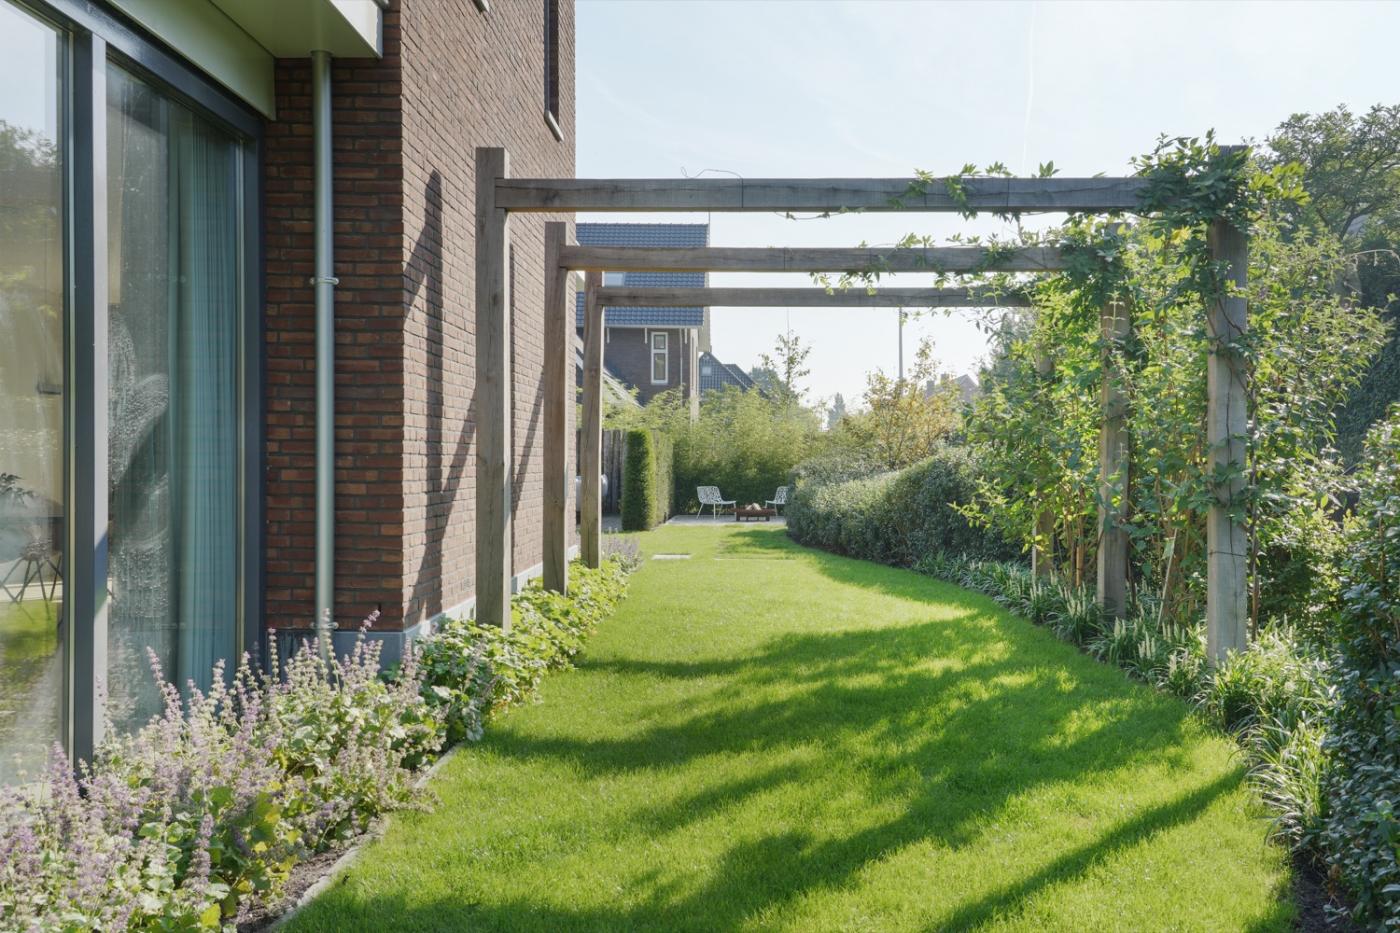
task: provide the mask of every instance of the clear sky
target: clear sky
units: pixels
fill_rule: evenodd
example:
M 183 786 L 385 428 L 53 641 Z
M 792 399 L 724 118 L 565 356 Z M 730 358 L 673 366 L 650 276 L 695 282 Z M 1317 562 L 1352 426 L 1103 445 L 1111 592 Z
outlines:
M 1199 135 L 1213 128 L 1223 142 L 1261 139 L 1289 114 L 1347 104 L 1357 110 L 1400 99 L 1400 3 L 964 3 L 790 0 L 577 0 L 578 174 L 582 177 L 680 177 L 711 170 L 746 176 L 906 176 L 917 168 L 943 174 L 999 160 L 1021 174 L 1050 159 L 1066 175 L 1120 174 L 1163 133 Z M 749 368 L 788 324 L 811 346 L 811 396 L 859 398 L 867 369 L 896 369 L 896 312 L 891 309 L 808 310 L 714 309 L 713 346 L 718 358 Z M 710 218 L 712 244 L 734 246 L 887 244 L 910 232 L 937 236 L 997 229 L 995 221 L 930 215 L 868 215 L 797 221 L 770 215 L 716 214 Z M 974 372 L 986 344 L 971 320 L 937 313 L 906 326 L 906 345 L 930 335 L 945 370 Z M 713 275 L 712 285 L 807 284 L 801 276 Z M 606 219 L 704 221 L 706 215 L 613 215 Z M 889 284 L 918 285 L 918 277 L 905 275 Z

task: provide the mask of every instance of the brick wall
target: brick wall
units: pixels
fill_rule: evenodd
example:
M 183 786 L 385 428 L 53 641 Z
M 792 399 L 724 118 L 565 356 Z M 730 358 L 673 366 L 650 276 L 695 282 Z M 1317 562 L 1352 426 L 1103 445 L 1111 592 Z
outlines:
M 385 13 L 383 60 L 337 62 L 333 71 L 337 290 L 337 508 L 336 614 L 343 624 L 379 607 L 384 629 L 410 625 L 464 602 L 473 592 L 474 556 L 474 148 L 504 144 L 515 175 L 571 176 L 574 172 L 573 4 L 560 2 L 560 123 L 565 139 L 557 140 L 544 121 L 544 3 L 497 3 L 485 14 L 466 1 L 402 0 Z M 303 60 L 278 63 L 278 119 L 267 127 L 266 186 L 268 411 L 267 418 L 267 624 L 302 627 L 311 621 L 314 547 L 314 391 L 311 211 L 312 193 L 309 67 Z M 522 571 L 541 561 L 542 446 L 543 222 L 560 217 L 522 216 L 513 219 L 516 569 Z

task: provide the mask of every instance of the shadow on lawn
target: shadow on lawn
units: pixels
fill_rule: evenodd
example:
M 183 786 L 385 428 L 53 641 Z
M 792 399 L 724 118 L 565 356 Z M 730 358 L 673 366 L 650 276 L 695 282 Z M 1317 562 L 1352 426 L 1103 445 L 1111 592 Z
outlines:
M 1035 788 L 1105 779 L 1124 766 L 1180 767 L 1184 783 L 1174 798 L 1131 814 L 1097 837 L 968 902 L 949 904 L 936 929 L 968 929 L 1008 914 L 1042 889 L 1082 877 L 1113 855 L 1194 819 L 1241 781 L 1239 769 L 1192 777 L 1183 739 L 1189 727 L 1185 706 L 1123 681 L 1119 675 L 995 612 L 987 599 L 923 577 L 801 549 L 779 534 L 754 530 L 736 533 L 720 550 L 782 551 L 841 583 L 966 610 L 949 619 L 777 637 L 744 658 L 688 661 L 623 658 L 585 663 L 587 668 L 613 676 L 695 680 L 698 688 L 681 708 L 670 706 L 654 725 L 620 739 L 552 737 L 506 728 L 487 735 L 492 751 L 527 762 L 545 757 L 566 762 L 591 777 L 670 771 L 711 756 L 771 753 L 784 763 L 702 787 L 679 799 L 644 803 L 632 811 L 625 832 L 647 839 L 684 829 L 779 788 L 820 795 L 827 787 L 831 760 L 859 766 L 842 773 L 856 787 L 829 788 L 832 795 L 854 796 L 897 815 L 834 839 L 794 828 L 734 841 L 698 887 L 680 891 L 654 880 L 643 905 L 568 909 L 543 900 L 411 903 L 390 896 L 355 905 L 366 929 L 732 929 L 805 894 L 846 886 L 869 864 L 922 841 L 953 849 L 976 844 L 984 822 Z M 910 892 L 914 899 L 953 892 Z

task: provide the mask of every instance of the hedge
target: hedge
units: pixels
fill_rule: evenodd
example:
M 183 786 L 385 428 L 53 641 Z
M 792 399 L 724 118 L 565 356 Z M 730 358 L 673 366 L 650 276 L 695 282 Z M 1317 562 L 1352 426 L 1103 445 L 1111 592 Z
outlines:
M 626 452 L 623 471 L 620 509 L 623 531 L 645 531 L 665 522 L 672 512 L 674 450 L 672 441 L 664 436 L 650 431 L 637 429 L 626 433 Z
M 958 508 L 971 502 L 976 492 L 976 464 L 961 448 L 946 447 L 928 459 L 903 470 L 829 482 L 803 479 L 803 474 L 843 475 L 828 465 L 819 471 L 796 470 L 798 481 L 787 510 L 787 532 L 798 542 L 852 556 L 909 567 L 930 554 L 942 552 L 984 558 L 1006 558 L 1014 555 L 1014 549 L 995 532 L 972 524 Z

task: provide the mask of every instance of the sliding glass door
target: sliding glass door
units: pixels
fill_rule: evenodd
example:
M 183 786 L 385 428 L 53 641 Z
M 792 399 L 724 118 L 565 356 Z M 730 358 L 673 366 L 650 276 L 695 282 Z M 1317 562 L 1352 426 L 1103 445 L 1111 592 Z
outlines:
M 159 709 L 160 697 L 149 674 L 148 652 L 155 654 L 168 679 L 207 688 L 214 663 L 237 656 L 239 508 L 240 144 L 236 137 L 115 63 L 107 68 L 108 111 L 109 461 L 109 712 L 118 728 L 137 726 Z
M 26 12 L 0 3 L 0 783 L 40 769 L 51 745 L 61 740 L 64 678 L 61 568 L 65 518 L 64 356 L 65 352 L 64 45 L 60 30 Z
M 257 201 L 259 119 L 182 62 L 86 0 L 0 0 L 0 784 L 38 773 L 55 743 L 86 757 L 109 720 L 119 731 L 139 727 L 158 711 L 161 699 L 150 672 L 152 656 L 168 681 L 204 690 L 221 660 L 233 666 L 257 629 L 260 431 Z

